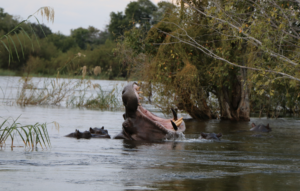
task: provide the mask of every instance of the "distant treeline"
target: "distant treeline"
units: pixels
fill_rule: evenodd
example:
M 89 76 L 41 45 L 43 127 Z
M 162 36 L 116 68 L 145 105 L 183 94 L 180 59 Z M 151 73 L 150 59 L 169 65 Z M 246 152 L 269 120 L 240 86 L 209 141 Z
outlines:
M 34 23 L 27 22 L 22 24 L 20 28 L 16 32 L 11 35 L 12 41 L 6 38 L 3 42 L 13 51 L 11 58 L 9 58 L 9 54 L 4 45 L 0 45 L 0 69 L 7 70 L 11 70 L 21 74 L 25 73 L 45 75 L 56 75 L 58 72 L 62 75 L 81 75 L 83 66 L 85 66 L 87 75 L 94 75 L 95 68 L 100 66 L 101 75 L 105 76 L 111 79 L 118 78 L 127 78 L 129 73 L 126 62 L 113 51 L 117 46 L 117 43 L 122 40 L 124 32 L 134 27 L 138 27 L 146 31 L 150 29 L 152 25 L 161 20 L 165 7 L 173 5 L 168 3 L 159 3 L 157 7 L 150 0 L 140 0 L 136 2 L 130 2 L 125 9 L 125 13 L 121 12 L 116 13 L 112 12 L 110 15 L 111 20 L 104 30 L 100 30 L 92 26 L 85 28 L 80 27 L 76 29 L 71 29 L 71 35 L 67 36 L 60 33 L 53 33 L 50 28 L 42 24 L 41 25 Z M 21 19 L 5 12 L 3 8 L 0 8 L 0 36 L 6 34 L 20 23 Z M 25 30 L 28 36 L 23 34 L 20 30 Z

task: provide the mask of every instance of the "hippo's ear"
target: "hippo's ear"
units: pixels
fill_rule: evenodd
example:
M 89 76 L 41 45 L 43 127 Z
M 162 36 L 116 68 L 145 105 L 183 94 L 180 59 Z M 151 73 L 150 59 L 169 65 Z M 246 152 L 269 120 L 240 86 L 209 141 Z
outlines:
M 254 123 L 252 123 L 251 126 L 254 127 L 257 125 Z
M 201 135 L 201 137 L 206 138 L 207 136 L 207 134 L 202 132 Z
M 222 134 L 220 133 L 216 135 L 218 138 L 222 137 Z
M 267 129 L 270 129 L 269 124 L 269 122 L 266 126 Z
M 104 129 L 104 127 L 103 125 L 101 129 Z
M 80 138 L 80 131 L 76 129 L 75 132 L 75 136 L 76 138 Z

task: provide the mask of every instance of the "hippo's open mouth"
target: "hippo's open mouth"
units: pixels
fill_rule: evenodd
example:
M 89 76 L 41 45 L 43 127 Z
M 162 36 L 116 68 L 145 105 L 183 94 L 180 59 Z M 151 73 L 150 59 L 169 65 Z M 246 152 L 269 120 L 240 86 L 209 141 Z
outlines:
M 144 92 L 139 91 L 140 88 L 137 83 L 133 83 L 133 88 L 138 101 L 138 106 L 137 110 L 139 110 L 144 117 L 151 121 L 156 125 L 159 127 L 169 131 L 176 131 L 181 130 L 182 132 L 183 125 L 181 128 L 182 121 L 183 123 L 183 118 L 178 119 L 177 114 L 174 109 L 171 109 L 173 114 L 173 119 L 167 119 L 161 118 L 155 115 L 143 107 L 141 105 L 140 100 L 142 99 L 140 96 L 141 92 L 142 93 Z
M 141 106 L 138 107 L 138 108 L 144 117 L 145 117 L 152 121 L 158 126 L 167 130 L 173 131 L 177 131 L 182 123 L 183 122 L 183 118 L 177 119 L 177 117 L 175 117 L 172 119 L 167 119 L 161 118 L 155 115 Z M 175 113 L 175 112 L 172 108 L 173 113 Z
M 167 137 L 166 135 L 170 135 L 184 132 L 185 128 L 184 122 L 182 118 L 178 119 L 177 114 L 172 108 L 173 118 L 171 119 L 167 119 L 161 118 L 155 115 L 143 107 L 141 105 L 140 100 L 141 98 L 139 94 L 143 93 L 138 89 L 140 89 L 137 83 L 131 83 L 126 86 L 122 92 L 122 97 L 123 103 L 125 107 L 126 112 L 123 116 L 125 121 L 123 123 L 123 130 L 121 134 L 115 137 L 117 138 L 121 138 L 133 140 L 152 140 L 163 139 Z

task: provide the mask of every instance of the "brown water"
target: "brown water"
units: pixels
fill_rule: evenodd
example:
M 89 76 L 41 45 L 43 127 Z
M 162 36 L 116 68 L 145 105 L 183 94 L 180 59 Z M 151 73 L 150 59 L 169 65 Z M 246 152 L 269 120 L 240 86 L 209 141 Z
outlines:
M 200 121 L 185 119 L 186 126 L 185 139 L 179 140 L 154 143 L 127 141 L 110 139 L 76 139 L 63 137 L 77 129 L 82 131 L 92 127 L 99 127 L 104 126 L 112 137 L 120 132 L 123 119 L 122 115 L 125 111 L 105 111 L 81 109 L 73 109 L 55 106 L 30 106 L 23 108 L 2 102 L 0 112 L 2 118 L 12 117 L 16 119 L 20 115 L 19 121 L 22 125 L 56 121 L 61 125 L 58 131 L 52 124 L 48 125 L 52 148 L 43 151 L 40 147 L 36 150 L 32 151 L 23 147 L 16 147 L 12 152 L 9 146 L 0 149 L 0 190 L 125 190 L 273 190 L 300 190 L 300 120 L 287 118 L 277 119 L 265 119 L 251 118 L 251 122 L 243 122 L 233 123 L 216 120 L 206 121 Z M 258 136 L 252 136 L 254 133 L 248 131 L 252 122 L 259 123 L 269 123 L 273 130 L 272 132 Z M 208 141 L 198 139 L 201 132 L 223 133 L 222 141 Z M 23 144 L 20 140 L 13 144 L 22 146 Z M 162 116 L 160 112 L 155 113 Z

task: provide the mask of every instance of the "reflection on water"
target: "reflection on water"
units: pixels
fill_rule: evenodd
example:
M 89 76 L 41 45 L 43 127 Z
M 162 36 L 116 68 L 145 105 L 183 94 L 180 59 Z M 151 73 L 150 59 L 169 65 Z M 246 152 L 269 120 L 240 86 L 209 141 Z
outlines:
M 250 122 L 222 122 L 218 120 L 200 121 L 185 119 L 186 126 L 185 139 L 173 141 L 157 142 L 142 142 L 107 139 L 78 139 L 63 137 L 77 129 L 81 131 L 86 130 L 90 127 L 99 127 L 104 126 L 112 137 L 120 132 L 123 119 L 122 115 L 125 111 L 104 111 L 81 109 L 69 109 L 64 107 L 50 106 L 34 106 L 21 108 L 16 106 L 1 105 L 0 116 L 4 118 L 9 116 L 16 118 L 20 115 L 19 121 L 22 125 L 56 121 L 60 124 L 60 130 L 56 129 L 50 125 L 49 130 L 52 146 L 48 151 L 39 148 L 35 151 L 28 150 L 23 147 L 16 147 L 12 152 L 9 146 L 0 149 L 0 173 L 1 179 L 0 190 L 129 190 L 248 190 L 300 190 L 300 143 L 299 139 L 300 129 L 300 121 L 296 119 L 285 118 L 276 120 L 252 118 Z M 252 122 L 265 124 L 269 122 L 273 132 L 259 136 L 251 136 L 255 133 L 249 131 Z M 221 141 L 199 140 L 200 132 L 212 132 L 224 134 Z M 19 140 L 13 144 L 22 146 L 24 144 Z

